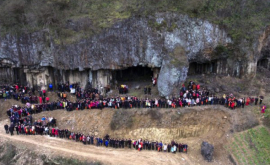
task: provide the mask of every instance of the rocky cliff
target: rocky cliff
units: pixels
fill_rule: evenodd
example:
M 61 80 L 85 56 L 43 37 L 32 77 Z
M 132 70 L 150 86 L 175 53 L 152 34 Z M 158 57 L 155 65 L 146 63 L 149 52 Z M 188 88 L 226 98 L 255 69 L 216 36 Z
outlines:
M 252 47 L 239 51 L 242 56 L 236 57 L 233 53 L 229 51 L 234 43 L 227 33 L 217 25 L 211 23 L 205 20 L 190 17 L 186 15 L 171 13 L 159 13 L 148 17 L 132 17 L 116 23 L 111 27 L 95 35 L 70 43 L 61 42 L 53 30 L 46 29 L 31 33 L 25 33 L 19 36 L 7 35 L 0 38 L 0 55 L 3 67 L 24 68 L 27 80 L 30 85 L 38 85 L 39 81 L 37 75 L 43 72 L 47 69 L 46 76 L 41 78 L 56 82 L 56 77 L 58 82 L 65 80 L 63 72 L 74 72 L 68 70 L 76 70 L 83 73 L 75 78 L 78 82 L 82 77 L 85 85 L 88 81 L 96 86 L 100 83 L 104 86 L 110 83 L 112 78 L 111 73 L 114 70 L 123 69 L 134 66 L 144 66 L 152 68 L 160 68 L 158 80 L 158 88 L 161 96 L 169 96 L 175 88 L 179 86 L 187 77 L 190 65 L 192 62 L 203 66 L 205 72 L 230 75 L 234 76 L 253 75 L 256 71 L 257 62 L 259 58 L 264 58 L 269 46 L 268 32 L 265 32 L 261 38 L 254 42 Z M 66 28 L 74 31 L 78 31 L 82 22 L 70 19 L 66 24 Z M 101 76 L 94 76 L 92 75 L 105 70 L 109 71 L 105 78 Z M 42 80 L 43 85 L 49 84 L 46 80 Z M 73 73 L 69 73 L 69 77 L 73 75 Z M 3 66 L 8 62 L 8 66 Z M 50 72 L 47 68 L 52 68 Z M 73 78 L 67 79 L 72 81 Z M 196 66 L 197 70 L 200 66 Z

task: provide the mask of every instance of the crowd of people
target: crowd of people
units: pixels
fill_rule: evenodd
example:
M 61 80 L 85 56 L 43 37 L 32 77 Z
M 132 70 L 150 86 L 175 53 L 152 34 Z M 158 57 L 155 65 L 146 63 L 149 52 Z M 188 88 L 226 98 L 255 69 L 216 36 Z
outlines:
M 11 133 L 9 134 L 14 135 L 14 131 L 16 131 L 17 135 L 21 134 L 26 135 L 34 135 L 38 134 L 39 135 L 43 135 L 44 133 L 45 132 L 49 130 L 49 127 L 56 127 L 56 119 L 53 117 L 51 117 L 47 118 L 43 116 L 42 118 L 33 122 L 32 121 L 32 117 L 30 114 L 26 117 L 22 117 L 24 118 L 17 117 L 14 115 L 13 114 L 10 118 L 10 127 L 8 124 L 4 125 L 4 126 L 6 133 Z
M 139 150 L 152 150 L 175 153 L 178 152 L 187 152 L 188 145 L 172 141 L 169 143 L 165 143 L 140 139 L 136 140 L 132 139 L 126 139 L 110 138 L 108 135 L 103 138 L 73 132 L 66 129 L 60 129 L 56 128 L 56 119 L 52 117 L 47 118 L 43 117 L 40 119 L 33 122 L 31 114 L 46 111 L 60 109 L 66 109 L 67 111 L 99 108 L 97 109 L 110 108 L 116 109 L 123 108 L 127 109 L 132 108 L 176 108 L 209 105 L 223 105 L 231 109 L 240 108 L 245 106 L 262 104 L 263 96 L 242 98 L 237 98 L 232 94 L 219 97 L 211 93 L 207 90 L 203 88 L 201 89 L 200 84 L 190 81 L 187 86 L 183 85 L 182 86 L 179 93 L 179 97 L 173 97 L 168 99 L 162 98 L 157 98 L 153 99 L 147 98 L 139 98 L 136 96 L 130 96 L 126 95 L 129 87 L 125 86 L 119 90 L 119 96 L 113 97 L 103 97 L 97 89 L 89 88 L 84 90 L 76 83 L 74 84 L 64 83 L 57 85 L 59 100 L 52 100 L 46 95 L 47 91 L 44 89 L 38 91 L 38 96 L 35 95 L 35 89 L 24 86 L 17 85 L 11 86 L 7 85 L 1 86 L 2 90 L 0 90 L 0 98 L 7 99 L 13 98 L 22 102 L 26 105 L 22 107 L 16 105 L 12 106 L 7 112 L 7 114 L 10 118 L 10 127 L 6 124 L 4 127 L 7 133 L 11 133 L 12 136 L 15 129 L 17 134 L 28 135 L 43 135 L 45 134 L 54 137 L 64 138 L 78 142 L 81 142 L 86 145 L 92 145 L 116 148 L 131 148 Z M 68 92 L 75 95 L 78 101 L 73 102 L 68 99 L 67 94 Z M 146 86 L 143 90 L 146 95 L 151 95 L 151 88 Z M 262 105 L 262 113 L 265 113 L 266 106 Z M 48 90 L 53 91 L 53 87 L 51 83 Z M 153 80 L 153 86 L 156 86 L 156 80 Z
M 124 148 L 135 149 L 139 151 L 146 150 L 154 150 L 160 152 L 169 152 L 174 153 L 179 152 L 183 152 L 187 153 L 188 149 L 188 144 L 179 143 L 172 141 L 169 143 L 165 143 L 156 141 L 152 141 L 139 139 L 138 140 L 132 139 L 126 139 L 112 138 L 108 135 L 102 138 L 97 136 L 90 135 L 86 135 L 82 133 L 77 133 L 70 131 L 67 129 L 59 129 L 54 127 L 57 125 L 52 125 L 46 122 L 47 119 L 43 117 L 39 122 L 35 121 L 34 124 L 30 124 L 18 123 L 14 126 L 11 125 L 10 127 L 6 124 L 4 128 L 7 134 L 9 133 L 14 136 L 14 129 L 18 135 L 48 135 L 51 137 L 56 137 L 64 139 L 72 140 L 76 142 L 80 142 L 86 145 L 94 145 L 98 147 L 104 146 L 105 147 L 109 147 L 117 149 L 118 148 Z
M 187 107 L 207 105 L 223 105 L 231 109 L 240 108 L 240 107 L 244 108 L 244 106 L 262 104 L 263 96 L 242 98 L 237 98 L 232 94 L 219 97 L 210 93 L 207 89 L 201 89 L 200 85 L 190 81 L 187 87 L 183 85 L 179 93 L 179 97 L 175 97 L 167 99 L 163 98 L 156 98 L 152 99 L 146 98 L 139 98 L 135 96 L 125 96 L 121 95 L 116 97 L 107 97 L 105 98 L 101 95 L 99 93 L 97 89 L 90 88 L 83 91 L 78 84 L 69 85 L 69 83 L 63 84 L 59 84 L 58 88 L 61 90 L 57 93 L 59 98 L 59 99 L 55 101 L 50 100 L 50 99 L 46 94 L 46 90 L 39 90 L 39 96 L 33 95 L 33 91 L 26 87 L 15 85 L 14 87 L 5 86 L 2 91 L 9 91 L 9 98 L 11 95 L 15 99 L 20 98 L 22 103 L 26 103 L 25 107 L 12 106 L 7 112 L 8 116 L 11 116 L 13 114 L 16 116 L 26 116 L 29 114 L 59 109 L 65 109 L 68 111 L 76 110 L 112 108 L 116 109 L 123 108 L 127 109 L 132 108 L 174 108 Z M 74 95 L 76 95 L 77 101 L 73 102 L 68 99 L 66 92 L 70 92 L 72 89 L 76 89 Z M 265 110 L 267 108 L 263 105 Z M 68 91 L 68 86 L 70 88 Z

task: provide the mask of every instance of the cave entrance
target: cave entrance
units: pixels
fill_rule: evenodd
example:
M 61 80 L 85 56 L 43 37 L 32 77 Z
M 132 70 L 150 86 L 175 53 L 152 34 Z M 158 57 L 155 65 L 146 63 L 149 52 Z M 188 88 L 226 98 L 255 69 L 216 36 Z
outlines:
M 218 73 L 217 72 L 217 61 L 209 61 L 211 62 L 203 63 L 192 62 L 189 64 L 189 68 L 188 75 L 204 74 Z
M 114 74 L 114 78 L 119 82 L 136 81 L 151 81 L 151 79 L 153 75 L 153 70 L 151 68 L 147 67 L 138 66 L 136 67 L 131 67 L 121 70 L 116 70 Z
M 266 69 L 268 69 L 268 65 L 269 61 L 268 59 L 260 59 L 259 61 L 258 59 L 257 66 L 258 67 L 262 67 Z
M 13 68 L 13 79 L 14 83 L 17 83 L 25 85 L 31 85 L 26 83 L 27 82 L 26 78 L 26 74 L 25 74 L 23 69 L 21 68 Z

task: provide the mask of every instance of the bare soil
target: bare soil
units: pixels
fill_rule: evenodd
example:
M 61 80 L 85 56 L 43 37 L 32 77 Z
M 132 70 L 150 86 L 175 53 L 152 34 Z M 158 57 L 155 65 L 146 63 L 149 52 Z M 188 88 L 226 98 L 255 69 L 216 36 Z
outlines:
M 233 135 L 239 132 L 263 123 L 263 119 L 260 110 L 260 106 L 250 106 L 243 109 L 230 110 L 222 106 L 202 106 L 177 109 L 141 109 L 119 110 L 112 109 L 76 111 L 68 112 L 64 110 L 47 111 L 32 116 L 35 120 L 45 116 L 51 116 L 56 117 L 59 129 L 69 129 L 78 132 L 102 137 L 106 134 L 116 138 L 129 138 L 136 139 L 141 138 L 145 139 L 162 141 L 166 143 L 172 140 L 183 143 L 187 143 L 189 146 L 188 154 L 179 153 L 175 154 L 167 153 L 160 153 L 153 151 L 145 151 L 139 152 L 134 150 L 124 149 L 118 149 L 90 146 L 84 146 L 83 144 L 72 141 L 44 136 L 26 136 L 20 135 L 11 136 L 4 133 L 3 129 L 0 129 L 0 141 L 4 143 L 9 141 L 19 147 L 28 148 L 34 152 L 40 154 L 46 154 L 48 157 L 61 156 L 83 160 L 100 161 L 106 164 L 203 164 L 233 164 L 229 157 L 229 153 L 223 148 L 232 139 Z M 247 79 L 238 79 L 230 77 L 222 77 L 214 75 L 191 76 L 187 81 L 192 80 L 201 84 L 202 88 L 207 88 L 211 91 L 219 96 L 232 93 L 238 96 L 251 96 L 264 95 L 266 103 L 270 97 L 266 95 L 268 91 L 266 87 L 269 82 L 267 77 L 260 78 L 260 76 L 247 82 Z M 210 163 L 205 161 L 201 155 L 200 148 L 202 141 L 207 141 L 214 145 L 215 150 L 214 155 L 214 160 Z M 149 83 L 147 82 L 129 84 L 130 93 L 137 96 L 155 98 L 158 94 L 156 87 L 152 87 L 153 95 L 149 96 L 143 94 L 143 87 Z M 13 100 L 4 101 L 0 100 L 1 111 L 0 112 L 1 126 L 8 122 L 7 118 L 6 111 L 10 106 L 16 104 L 21 105 L 21 103 Z M 58 99 L 55 93 L 48 93 L 52 101 Z M 75 101 L 75 97 L 68 94 L 68 99 Z M 118 95 L 117 91 L 112 91 L 109 95 Z M 138 90 L 135 88 L 138 84 L 142 87 Z
M 145 139 L 162 141 L 166 143 L 173 139 L 179 142 L 189 144 L 188 154 L 178 153 L 176 155 L 169 153 L 158 153 L 154 151 L 145 151 L 139 152 L 134 150 L 124 149 L 107 149 L 103 147 L 99 148 L 92 146 L 84 146 L 83 144 L 72 141 L 44 136 L 29 136 L 17 135 L 13 136 L 7 135 L 1 129 L 0 134 L 3 139 L 7 139 L 17 144 L 24 144 L 28 147 L 39 153 L 46 153 L 50 156 L 62 156 L 75 158 L 83 160 L 87 159 L 100 161 L 106 164 L 173 164 L 181 162 L 181 164 L 209 164 L 203 160 L 200 151 L 200 146 L 203 141 L 207 141 L 214 145 L 215 149 L 213 164 L 231 164 L 227 154 L 223 147 L 233 133 L 235 121 L 243 125 L 248 122 L 247 117 L 243 117 L 242 110 L 240 109 L 233 111 L 221 106 L 201 106 L 203 107 L 176 109 L 156 109 L 161 116 L 161 119 L 156 119 L 151 117 L 150 109 L 115 110 L 113 109 L 75 111 L 69 112 L 62 110 L 48 111 L 33 115 L 35 120 L 44 116 L 54 116 L 57 120 L 59 129 L 65 129 L 65 128 L 79 132 L 93 134 L 101 137 L 108 133 L 111 137 L 122 138 L 129 138 L 136 139 L 141 138 Z M 133 123 L 131 127 L 120 127 L 113 131 L 110 125 L 113 118 L 118 117 L 117 115 L 124 116 L 128 114 L 133 118 Z M 3 120 L 0 125 L 4 125 L 8 120 Z

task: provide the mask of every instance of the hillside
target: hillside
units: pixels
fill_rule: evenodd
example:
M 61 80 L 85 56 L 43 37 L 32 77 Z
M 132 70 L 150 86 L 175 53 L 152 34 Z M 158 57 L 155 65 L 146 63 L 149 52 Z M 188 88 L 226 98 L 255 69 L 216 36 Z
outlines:
M 244 164 L 248 162 L 262 162 L 263 157 L 261 155 L 269 152 L 267 148 L 260 152 L 258 159 L 250 160 L 255 150 L 246 148 L 249 143 L 248 139 L 242 137 L 252 138 L 255 147 L 263 147 L 259 144 L 261 138 L 265 138 L 269 125 L 269 109 L 264 116 L 260 112 L 260 107 L 252 105 L 232 110 L 219 105 L 201 106 L 172 109 L 114 109 L 106 108 L 102 110 L 95 109 L 69 112 L 62 110 L 47 111 L 33 115 L 34 120 L 40 119 L 43 116 L 57 118 L 57 127 L 61 129 L 68 129 L 75 132 L 80 132 L 91 135 L 102 137 L 108 134 L 113 138 L 127 138 L 136 139 L 141 138 L 153 141 L 162 141 L 166 143 L 172 140 L 179 142 L 189 144 L 188 154 L 180 154 L 160 153 L 153 151 L 145 151 L 139 152 L 135 150 L 121 149 L 107 149 L 103 147 L 88 146 L 68 140 L 46 136 L 31 136 L 17 135 L 11 136 L 5 134 L 3 129 L 0 130 L 1 137 L 0 139 L 5 145 L 12 144 L 16 148 L 14 152 L 6 149 L 3 145 L 0 154 L 0 162 L 6 161 L 6 157 L 10 157 L 14 156 L 11 161 L 18 160 L 17 164 L 24 164 L 19 153 L 24 152 L 32 161 L 36 160 L 40 162 L 48 161 L 50 162 L 73 161 L 93 161 L 100 162 L 104 164 L 134 164 L 134 162 L 144 162 L 141 164 L 174 164 L 179 161 L 185 164 L 196 164 L 204 165 L 209 163 L 204 160 L 200 153 L 200 149 L 202 141 L 208 141 L 215 147 L 213 164 L 234 164 L 232 163 Z M 213 90 L 224 84 L 226 91 L 222 91 L 217 95 L 223 95 L 223 92 L 227 93 L 234 92 L 238 88 L 242 90 L 236 95 L 239 97 L 244 97 L 257 94 L 265 96 L 264 102 L 269 107 L 269 97 L 265 89 L 269 83 L 268 78 L 263 78 L 258 85 L 259 79 L 255 79 L 247 84 L 238 87 L 245 80 L 226 77 L 228 79 L 220 78 L 215 78 L 215 85 L 207 82 L 201 86 Z M 1 101 L 1 107 L 5 108 L 11 105 L 20 103 L 13 100 Z M 1 110 L 1 126 L 9 122 L 4 110 Z M 260 130 L 262 126 L 264 130 L 261 135 L 255 136 L 252 132 Z M 56 93 L 49 93 L 50 98 L 57 99 Z M 132 93 L 142 95 L 139 91 L 133 90 Z M 238 144 L 245 144 L 239 148 L 234 146 Z M 73 96 L 68 95 L 68 98 L 74 100 Z M 212 81 L 213 76 L 206 79 Z M 192 77 L 196 78 L 201 81 L 199 77 Z M 226 86 L 230 81 L 230 86 Z M 65 157 L 60 160 L 59 157 Z M 156 92 L 156 96 L 150 97 L 158 97 Z M 245 85 L 250 87 L 246 88 Z
M 53 86 L 53 92 L 46 92 L 52 102 L 58 100 L 57 92 L 66 85 L 78 84 L 83 90 L 98 91 L 99 98 L 123 96 L 135 96 L 141 99 L 164 99 L 179 98 L 182 85 L 188 86 L 190 81 L 200 85 L 200 90 L 207 90 L 210 96 L 234 95 L 236 99 L 263 97 L 263 103 L 267 108 L 265 113 L 261 114 L 261 105 L 252 105 L 232 110 L 222 105 L 211 105 L 176 108 L 149 108 L 115 109 L 111 108 L 67 111 L 63 110 L 46 111 L 33 115 L 33 119 L 37 120 L 43 117 L 56 117 L 58 129 L 68 129 L 72 131 L 102 137 L 108 134 L 113 138 L 136 139 L 142 138 L 151 141 L 160 141 L 167 143 L 174 141 L 188 144 L 188 154 L 159 153 L 155 151 L 142 151 L 123 149 L 116 149 L 84 145 L 70 140 L 44 136 L 9 135 L 4 133 L 3 124 L 10 124 L 6 111 L 13 105 L 25 106 L 19 101 L 0 99 L 0 165 L 12 164 L 17 165 L 40 164 L 49 165 L 68 164 L 72 165 L 83 164 L 95 165 L 100 164 L 183 164 L 188 165 L 229 164 L 269 164 L 269 152 L 270 104 L 270 0 L 264 0 L 73 0 L 0 0 L 0 84 L 27 86 L 38 91 Z M 201 155 L 201 145 L 204 140 L 210 143 L 215 147 L 212 162 L 206 162 Z M 67 94 L 67 98 L 73 102 L 78 101 L 75 95 Z M 123 85 L 128 93 L 121 93 Z
M 161 96 L 169 96 L 192 74 L 214 74 L 244 78 L 253 78 L 257 73 L 258 67 L 268 68 L 269 64 L 270 40 L 270 29 L 268 25 L 270 9 L 269 2 L 261 0 L 255 2 L 251 0 L 240 1 L 226 0 L 185 0 L 181 1 L 171 0 L 127 1 L 121 0 L 107 1 L 81 0 L 77 1 L 63 0 L 43 0 L 39 1 L 25 0 L 2 0 L 0 3 L 1 7 L 0 18 L 0 29 L 1 33 L 0 40 L 0 76 L 3 83 L 26 83 L 30 86 L 47 87 L 49 83 L 57 84 L 68 81 L 72 83 L 80 82 L 83 87 L 90 85 L 100 90 L 108 86 L 116 86 L 122 71 L 133 68 L 135 72 L 139 72 L 139 66 L 144 70 L 151 69 L 149 78 L 153 76 L 157 78 L 158 91 Z
M 110 28 L 114 23 L 133 16 L 146 17 L 155 13 L 162 12 L 168 12 L 186 14 L 192 17 L 202 18 L 219 25 L 229 30 L 229 33 L 234 40 L 243 39 L 253 40 L 257 36 L 256 32 L 263 30 L 269 21 L 269 2 L 261 0 L 255 2 L 251 0 L 244 1 L 224 0 L 185 0 L 181 1 L 173 0 L 148 0 L 150 1 L 136 0 L 125 1 L 123 0 L 80 0 L 76 1 L 62 0 L 44 0 L 38 1 L 16 0 L 1 0 L 0 26 L 2 27 L 1 34 L 9 33 L 18 34 L 25 32 L 31 32 L 48 28 L 55 30 L 57 36 L 61 36 L 57 43 L 66 42 L 72 42 L 100 32 L 107 28 Z M 80 22 L 79 27 L 70 28 L 68 24 L 74 22 Z M 171 28 L 176 28 L 173 24 Z M 153 25 L 159 28 L 158 25 Z

